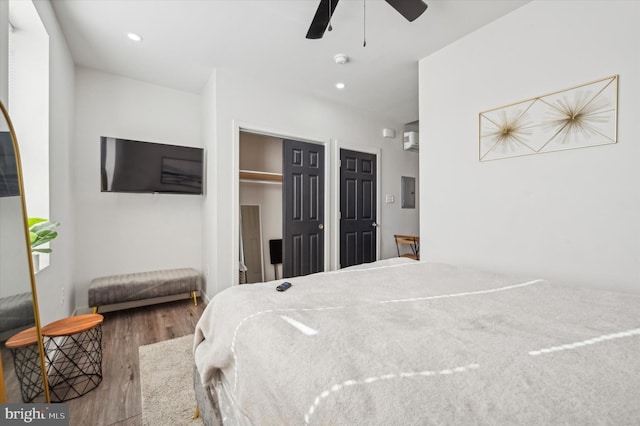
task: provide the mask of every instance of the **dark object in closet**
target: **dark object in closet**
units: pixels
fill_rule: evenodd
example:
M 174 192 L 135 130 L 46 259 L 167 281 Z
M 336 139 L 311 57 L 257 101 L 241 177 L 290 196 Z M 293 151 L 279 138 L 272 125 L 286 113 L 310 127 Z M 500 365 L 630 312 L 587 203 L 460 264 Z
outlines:
M 277 265 L 282 263 L 282 239 L 275 239 L 269 240 L 269 244 L 270 260 L 271 264 L 274 265 L 275 279 L 278 279 L 278 274 Z

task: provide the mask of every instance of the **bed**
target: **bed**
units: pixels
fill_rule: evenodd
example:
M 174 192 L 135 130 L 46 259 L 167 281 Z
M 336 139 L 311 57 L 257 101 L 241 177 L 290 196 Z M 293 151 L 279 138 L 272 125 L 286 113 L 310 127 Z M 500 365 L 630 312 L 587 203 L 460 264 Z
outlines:
M 197 324 L 194 343 L 196 387 L 205 424 L 274 425 L 311 425 L 574 424 L 639 424 L 640 418 L 640 296 L 564 286 L 535 277 L 514 277 L 455 266 L 397 258 L 330 272 L 289 279 L 293 286 L 283 293 L 274 290 L 281 281 L 231 287 L 213 298 Z

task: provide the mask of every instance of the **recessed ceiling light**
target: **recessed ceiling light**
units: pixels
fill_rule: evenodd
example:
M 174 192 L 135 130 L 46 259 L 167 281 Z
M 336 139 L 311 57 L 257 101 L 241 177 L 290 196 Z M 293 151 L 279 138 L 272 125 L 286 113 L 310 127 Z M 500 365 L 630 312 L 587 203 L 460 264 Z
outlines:
M 334 56 L 334 60 L 336 64 L 341 65 L 346 63 L 349 61 L 349 57 L 347 55 L 343 54 L 337 54 Z
M 127 35 L 130 40 L 137 42 L 142 42 L 143 38 L 139 35 L 135 33 L 128 33 Z
M 345 84 L 343 82 L 340 82 L 336 83 L 335 87 L 340 90 L 344 89 L 345 88 Z

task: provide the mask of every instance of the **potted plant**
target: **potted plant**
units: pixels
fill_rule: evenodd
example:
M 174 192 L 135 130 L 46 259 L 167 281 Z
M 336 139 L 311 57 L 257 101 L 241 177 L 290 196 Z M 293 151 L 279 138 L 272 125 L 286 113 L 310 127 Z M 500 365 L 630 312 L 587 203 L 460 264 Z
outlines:
M 30 238 L 30 242 L 33 261 L 34 272 L 40 271 L 40 253 L 51 253 L 53 249 L 49 248 L 39 247 L 56 238 L 58 233 L 53 229 L 60 225 L 59 222 L 52 222 L 46 219 L 40 218 L 28 218 L 28 222 Z
M 31 248 L 32 252 L 45 253 L 50 253 L 53 251 L 49 248 L 36 248 L 56 238 L 58 234 L 53 229 L 61 224 L 58 222 L 52 222 L 46 219 L 40 218 L 29 218 L 28 221 Z

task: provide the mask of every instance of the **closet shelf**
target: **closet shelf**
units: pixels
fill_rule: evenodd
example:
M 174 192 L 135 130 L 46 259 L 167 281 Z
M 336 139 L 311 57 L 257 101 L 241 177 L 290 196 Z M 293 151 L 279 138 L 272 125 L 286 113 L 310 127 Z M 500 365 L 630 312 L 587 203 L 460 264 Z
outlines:
M 245 170 L 239 170 L 239 176 L 241 180 L 259 181 L 270 182 L 282 182 L 282 174 L 280 173 L 263 172 L 259 171 Z

